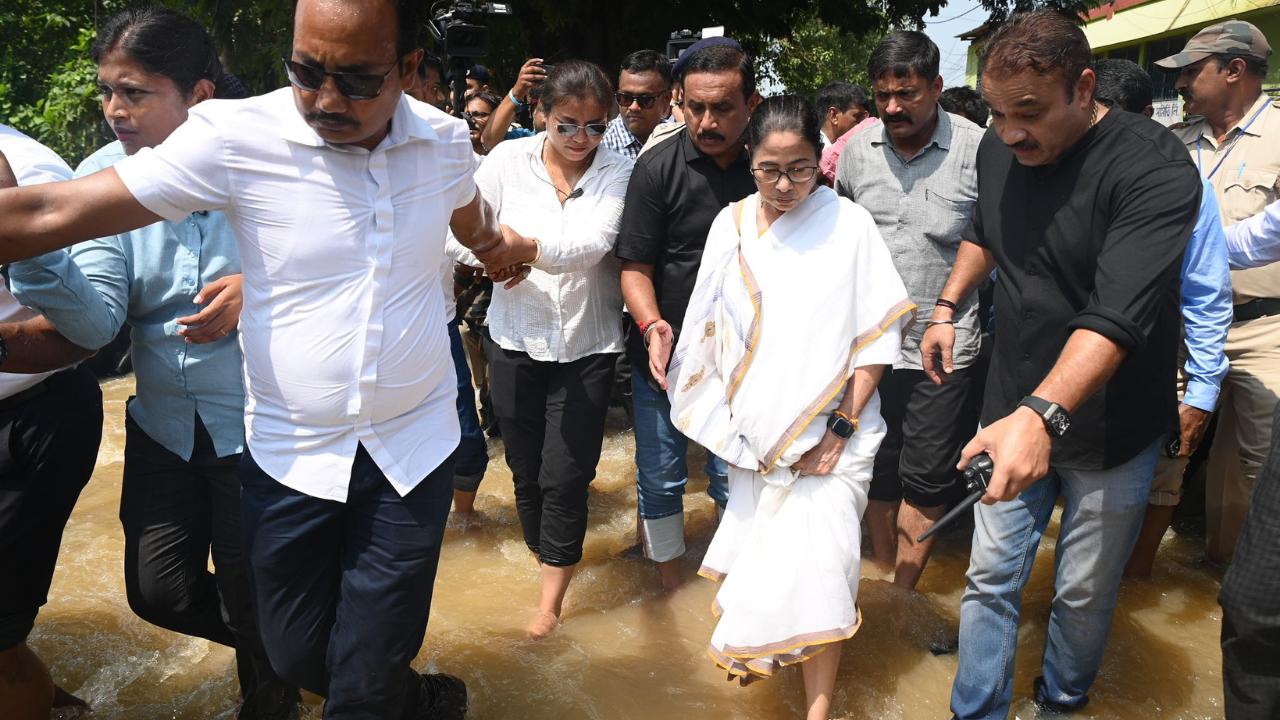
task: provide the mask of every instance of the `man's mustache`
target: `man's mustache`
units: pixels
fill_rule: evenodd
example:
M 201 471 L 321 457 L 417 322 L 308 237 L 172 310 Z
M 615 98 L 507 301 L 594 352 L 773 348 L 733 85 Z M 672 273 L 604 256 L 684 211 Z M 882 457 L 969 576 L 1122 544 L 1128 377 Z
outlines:
M 1032 150 L 1037 149 L 1040 147 L 1039 143 L 1032 140 L 1024 140 L 1009 146 L 1015 150 Z
M 698 140 L 709 140 L 722 141 L 726 140 L 726 137 L 718 133 L 708 131 L 704 132 L 698 132 Z
M 352 127 L 359 126 L 356 121 L 344 115 L 333 113 L 314 111 L 306 114 L 306 119 L 309 123 L 314 124 L 320 122 L 328 124 L 337 124 Z

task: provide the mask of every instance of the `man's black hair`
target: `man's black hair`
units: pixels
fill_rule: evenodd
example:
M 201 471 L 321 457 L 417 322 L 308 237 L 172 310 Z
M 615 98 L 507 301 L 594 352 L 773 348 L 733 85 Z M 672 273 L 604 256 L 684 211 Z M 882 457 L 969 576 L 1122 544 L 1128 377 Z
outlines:
M 985 127 L 989 118 L 990 113 L 989 108 L 979 92 L 967 86 L 960 86 L 945 89 L 940 96 L 939 103 L 946 112 L 963 116 L 981 127 Z
M 741 75 L 744 97 L 749 99 L 756 91 L 756 82 L 753 59 L 749 55 L 729 47 L 717 45 L 705 47 L 697 51 L 689 60 L 678 79 L 684 83 L 689 75 L 699 73 L 710 73 L 737 72 Z
M 1232 60 L 1239 58 L 1244 61 L 1246 66 L 1246 72 L 1264 80 L 1269 70 L 1269 64 L 1267 60 L 1250 55 L 1234 54 L 1216 54 L 1211 56 L 1220 73 Z
M 856 104 L 872 115 L 871 101 L 865 89 L 855 84 L 842 81 L 834 81 L 821 88 L 817 94 L 815 104 L 820 116 L 825 121 L 827 110 L 833 107 L 842 112 L 846 112 Z
M 421 79 L 425 81 L 428 70 L 433 69 L 436 71 L 439 82 L 445 82 L 446 73 L 444 65 L 440 57 L 430 52 L 425 52 L 421 62 L 418 67 L 418 74 Z
M 935 43 L 921 31 L 900 30 L 892 33 L 884 38 L 871 53 L 868 63 L 868 75 L 873 82 L 890 73 L 899 78 L 909 77 L 912 71 L 927 83 L 931 83 L 939 75 L 940 53 Z
M 1095 61 L 1093 67 L 1096 77 L 1094 96 L 1099 102 L 1109 107 L 1117 106 L 1128 112 L 1142 114 L 1153 102 L 1153 84 L 1149 73 L 1130 60 L 1115 58 Z
M 672 63 L 665 55 L 650 49 L 644 49 L 631 53 L 621 61 L 620 72 L 627 72 L 635 74 L 640 74 L 648 72 L 657 72 L 662 78 L 667 88 L 671 86 L 671 75 Z
M 478 99 L 489 105 L 490 112 L 495 111 L 501 102 L 501 98 L 489 91 L 480 91 L 465 95 L 463 109 L 473 100 Z

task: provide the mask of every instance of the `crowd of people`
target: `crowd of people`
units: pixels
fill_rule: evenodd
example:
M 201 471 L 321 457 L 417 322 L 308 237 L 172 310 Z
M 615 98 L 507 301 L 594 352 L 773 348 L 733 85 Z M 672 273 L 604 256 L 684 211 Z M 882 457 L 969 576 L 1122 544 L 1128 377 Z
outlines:
M 834 81 L 815 96 L 760 96 L 752 57 L 730 37 L 704 38 L 674 60 L 647 48 L 627 55 L 613 75 L 589 61 L 528 59 L 505 94 L 479 64 L 457 79 L 418 45 L 415 3 L 301 0 L 295 12 L 287 87 L 253 98 L 222 68 L 210 33 L 181 12 L 153 7 L 127 9 L 104 22 L 91 49 L 106 119 L 117 138 L 72 169 L 33 139 L 0 125 L 0 426 L 9 438 L 0 455 L 0 705 L 7 719 L 26 720 L 85 704 L 57 687 L 26 641 L 49 589 L 64 526 L 94 468 L 103 422 L 101 390 L 82 362 L 130 326 L 137 395 L 129 400 L 120 508 L 129 606 L 151 624 L 235 648 L 241 720 L 297 718 L 301 688 L 324 698 L 326 719 L 464 718 L 465 681 L 410 668 L 424 638 L 447 518 L 469 522 L 489 463 L 486 435 L 501 438 L 524 539 L 542 579 L 526 632 L 535 641 L 555 633 L 587 533 L 589 503 L 610 404 L 622 403 L 634 424 L 638 546 L 666 591 L 680 589 L 690 440 L 703 448 L 719 524 L 698 573 L 719 583 L 709 657 L 744 686 L 800 663 L 809 720 L 829 718 L 843 642 L 858 632 L 861 559 L 880 565 L 903 592 L 915 592 L 933 547 L 923 536 L 968 494 L 963 470 L 984 454 L 993 464 L 974 522 L 958 639 L 930 649 L 959 655 L 949 708 L 957 720 L 1009 716 L 1022 591 L 1056 506 L 1062 503 L 1051 611 L 1035 701 L 1047 713 L 1082 709 L 1102 661 L 1122 577 L 1148 575 L 1181 496 L 1189 459 L 1218 415 L 1207 475 L 1207 558 L 1229 568 L 1221 591 L 1226 718 L 1280 717 L 1280 312 L 1280 105 L 1262 91 L 1272 49 L 1256 26 L 1233 20 L 1206 28 L 1158 66 L 1175 74 L 1190 119 L 1169 129 L 1153 121 L 1151 76 L 1128 60 L 1095 60 L 1079 26 L 1050 10 L 1013 15 L 980 49 L 981 90 L 943 87 L 937 46 L 920 31 L 893 31 L 869 55 L 870 88 Z M 448 83 L 468 88 L 453 108 Z

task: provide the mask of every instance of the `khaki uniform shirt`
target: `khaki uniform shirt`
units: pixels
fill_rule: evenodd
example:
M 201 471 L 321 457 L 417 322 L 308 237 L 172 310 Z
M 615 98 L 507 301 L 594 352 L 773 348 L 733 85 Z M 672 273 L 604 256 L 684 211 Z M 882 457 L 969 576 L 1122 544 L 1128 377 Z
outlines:
M 1208 121 L 1203 118 L 1171 128 L 1188 149 L 1193 161 L 1198 161 L 1202 177 L 1210 178 L 1220 209 L 1224 226 L 1229 226 L 1263 211 L 1266 206 L 1280 198 L 1280 102 L 1272 101 L 1264 92 L 1254 104 L 1228 132 L 1223 142 L 1216 142 Z M 1233 303 L 1237 305 L 1257 298 L 1280 297 L 1280 263 L 1260 268 L 1232 272 Z

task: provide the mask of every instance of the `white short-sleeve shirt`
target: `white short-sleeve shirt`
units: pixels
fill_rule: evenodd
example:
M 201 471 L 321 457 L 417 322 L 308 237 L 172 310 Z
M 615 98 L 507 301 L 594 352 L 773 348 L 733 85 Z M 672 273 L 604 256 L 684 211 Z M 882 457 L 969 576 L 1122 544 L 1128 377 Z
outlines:
M 24 186 L 72 179 L 73 173 L 69 166 L 54 152 L 28 136 L 0 123 L 0 150 L 5 156 L 19 185 Z M 0 398 L 6 398 L 36 385 L 53 373 L 29 374 L 0 373 Z M 36 316 L 36 312 L 22 305 L 4 286 L 0 284 L 0 322 L 4 323 L 21 321 Z
M 471 147 L 465 123 L 405 96 L 397 107 L 387 137 L 373 150 L 325 143 L 300 117 L 289 87 L 253 99 L 202 102 L 165 142 L 113 166 L 132 194 L 147 208 L 173 222 L 199 210 L 222 210 L 238 238 L 244 275 L 240 336 L 245 358 L 247 444 L 260 468 L 283 485 L 318 498 L 345 501 L 357 444 L 363 445 L 400 495 L 405 495 L 452 453 L 459 441 L 454 371 L 448 346 L 440 273 L 445 234 L 452 212 L 475 197 Z

